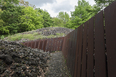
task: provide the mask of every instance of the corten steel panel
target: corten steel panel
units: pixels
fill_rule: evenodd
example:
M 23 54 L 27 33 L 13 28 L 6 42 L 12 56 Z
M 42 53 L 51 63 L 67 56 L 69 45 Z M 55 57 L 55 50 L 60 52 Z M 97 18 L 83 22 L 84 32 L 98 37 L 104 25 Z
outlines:
M 51 51 L 53 51 L 53 46 L 54 48 L 53 41 L 54 37 L 53 39 L 52 37 L 51 42 Z
M 71 36 L 72 40 L 71 39 L 72 43 L 72 48 L 70 52 L 71 52 L 71 64 L 70 62 L 71 66 L 70 65 L 71 68 L 71 74 L 73 77 L 74 69 L 73 71 L 74 61 L 74 55 L 73 54 L 75 50 L 74 51 L 75 41 L 75 29 L 72 34 L 72 38 Z
M 55 39 L 57 38 L 54 38 L 54 44 L 53 42 L 54 46 L 56 46 L 55 43 Z M 53 47 L 53 51 L 55 51 L 55 47 Z
M 56 52 L 57 48 L 57 37 L 55 40 L 55 48 L 54 46 Z
M 77 77 L 77 70 L 78 62 L 78 58 L 79 54 L 78 56 L 79 48 L 80 36 L 80 27 L 78 27 L 77 36 L 77 44 L 75 56 L 75 63 L 74 67 L 75 65 L 74 72 L 74 77 Z
M 34 48 L 34 43 L 36 42 L 32 41 L 32 45 L 31 48 Z
M 105 50 L 104 37 L 104 26 L 103 22 L 104 24 L 103 19 L 103 11 L 102 11 L 96 15 L 95 18 L 95 77 L 106 77 L 106 67 L 105 54 Z
M 33 42 L 33 46 L 32 46 L 34 49 L 35 41 L 33 41 Z
M 72 40 L 71 36 L 72 37 L 71 33 L 72 35 L 72 31 L 70 34 L 70 40 L 68 41 L 70 41 L 69 45 L 68 54 L 68 58 L 69 62 L 68 60 L 68 65 L 70 72 L 72 71 L 71 68 L 71 57 L 72 59 L 71 55 L 71 51 L 72 47 L 71 49 L 72 43 L 71 39 Z
M 48 44 L 49 45 L 48 50 L 49 51 L 50 51 L 51 43 L 50 44 L 51 40 L 50 38 Z
M 59 37 L 57 40 L 57 50 L 59 50 Z
M 37 40 L 33 41 L 36 42 L 34 44 L 34 48 L 36 48 L 36 44 Z
M 72 54 L 73 60 L 72 68 L 73 72 L 72 77 L 74 77 L 74 75 L 75 69 L 74 71 L 75 65 L 75 57 L 77 44 L 77 30 L 79 29 L 75 29 L 74 34 L 73 45 L 74 43 L 73 48 L 73 56 Z
M 54 47 L 55 47 L 54 43 L 54 39 L 56 38 L 52 39 L 52 51 L 54 51 Z
M 94 48 L 93 50 L 94 46 L 94 17 L 92 17 L 89 21 L 89 25 L 88 30 L 89 28 L 88 32 L 89 30 L 88 37 L 88 55 L 87 68 L 87 77 L 93 77 L 93 54 Z
M 41 40 L 39 40 L 38 49 L 40 49 L 40 46 Z
M 63 38 L 61 38 L 60 43 L 60 51 L 62 51 L 62 44 Z
M 66 37 L 68 36 L 65 36 L 64 39 L 62 51 L 65 58 L 66 60 L 66 47 L 67 49 L 66 41 Z
M 38 48 L 37 46 L 38 50 L 40 45 L 40 40 L 38 40 Z
M 58 50 L 59 52 L 60 44 L 60 38 L 58 38 Z
M 66 54 L 67 58 L 66 57 L 67 60 L 67 66 L 68 64 L 68 56 L 69 44 L 69 35 L 71 34 L 68 34 L 67 41 L 67 45 L 66 43 L 67 47 L 66 52 L 67 56 Z
M 60 51 L 61 43 L 61 38 L 59 38 L 59 47 L 58 51 Z
M 46 40 L 44 38 L 43 41 L 43 49 L 45 52 L 46 42 L 45 44 Z
M 72 55 L 71 53 L 72 59 L 71 68 L 72 72 L 72 76 L 74 76 L 74 69 L 73 68 L 74 64 L 74 60 L 75 56 L 74 58 L 75 47 L 75 43 L 76 39 L 75 41 L 76 35 L 75 37 L 76 30 L 73 31 L 72 44 L 72 52 L 71 50 Z
M 55 37 L 54 44 L 55 44 L 54 51 L 56 51 L 56 39 Z
M 58 49 L 58 39 L 56 39 L 56 46 L 57 44 L 56 49 L 57 51 Z
M 44 42 L 44 38 L 42 41 L 42 49 L 43 51 Z
M 66 40 L 66 42 L 65 46 L 66 44 L 66 48 L 65 55 L 66 53 L 66 58 L 67 62 L 66 60 L 67 67 L 68 65 L 68 55 L 69 43 L 69 34 L 68 34 Z M 70 67 L 68 67 L 68 68 L 69 68 Z
M 88 22 L 87 22 L 83 24 L 85 25 L 84 26 L 83 39 L 83 52 L 82 56 L 83 54 L 82 59 L 82 75 L 81 73 L 82 76 L 80 77 L 86 77 L 86 73 L 87 75 L 86 70 L 87 66 L 85 65 L 87 64 L 86 57 L 87 49 L 86 51 L 87 45 L 87 32 L 88 26 Z
M 43 50 L 46 51 L 46 46 L 47 40 L 44 40 L 44 43 Z
M 50 40 L 47 39 L 46 51 L 48 51 L 48 41 Z
M 48 51 L 50 51 L 50 39 L 48 39 Z
M 67 42 L 69 42 L 68 46 L 69 44 L 68 51 L 67 57 L 68 55 L 67 60 L 68 58 L 67 62 L 67 66 L 70 68 L 68 68 L 71 73 L 70 64 L 71 64 L 70 60 L 71 60 L 70 56 L 71 44 L 71 32 L 69 35 L 69 39 L 68 37 L 69 41 Z
M 32 45 L 32 41 L 29 42 L 29 47 L 33 46 Z
M 42 49 L 42 40 L 40 40 L 39 45 L 39 49 Z
M 33 41 L 31 41 L 31 46 L 30 46 L 32 49 L 33 45 Z
M 81 66 L 82 60 L 81 62 L 82 58 L 81 60 L 82 54 L 82 46 L 83 48 L 82 44 L 83 38 L 82 40 L 83 34 L 83 25 L 81 25 L 80 28 L 80 36 L 79 40 L 80 38 L 79 47 L 79 51 L 78 55 L 79 55 L 78 61 L 77 72 L 77 77 L 81 77 Z
M 51 44 L 52 40 L 50 37 L 50 50 L 48 51 L 51 51 L 52 43 Z
M 62 51 L 64 39 L 64 37 L 62 37 L 61 45 L 61 49 L 60 50 Z
M 67 37 L 66 35 L 63 39 L 62 50 L 65 60 L 66 58 L 66 53 L 65 55 L 66 45 L 67 47 L 66 42 L 66 37 Z
M 29 41 L 29 47 L 31 47 L 31 41 Z
M 35 48 L 38 48 L 39 43 L 39 39 L 38 41 L 37 39 L 36 46 Z
M 42 51 L 43 49 L 44 42 L 42 38 L 41 49 Z
M 56 38 L 53 38 L 52 41 L 52 49 L 50 50 L 54 51 L 54 39 Z
M 51 50 L 50 49 L 50 39 L 48 39 L 48 47 L 47 51 Z
M 69 52 L 70 46 L 69 48 L 70 43 L 69 39 L 71 38 L 69 37 L 70 35 L 69 33 L 67 40 L 68 43 L 67 46 L 68 44 L 67 49 L 67 63 L 68 69 L 70 72 L 69 67 L 70 69 L 68 62 L 69 62 L 69 58 L 68 60 L 69 56 Z
M 46 51 L 48 51 L 48 39 L 45 40 L 47 40 L 46 47 Z
M 105 17 L 105 21 L 106 35 L 106 40 L 107 54 L 107 58 L 108 62 L 107 60 L 108 64 L 108 77 L 116 77 L 116 1 L 114 2 L 104 10 Z
M 42 48 L 41 49 L 43 50 L 44 43 L 44 39 L 42 39 Z
M 64 38 L 65 37 L 62 37 L 61 44 L 60 51 L 62 51 L 63 44 Z
M 56 38 L 56 48 L 55 46 L 56 50 L 57 51 L 58 46 L 57 48 L 58 42 Z
M 50 44 L 51 40 L 50 38 L 49 41 L 49 50 L 50 52 L 51 42 Z

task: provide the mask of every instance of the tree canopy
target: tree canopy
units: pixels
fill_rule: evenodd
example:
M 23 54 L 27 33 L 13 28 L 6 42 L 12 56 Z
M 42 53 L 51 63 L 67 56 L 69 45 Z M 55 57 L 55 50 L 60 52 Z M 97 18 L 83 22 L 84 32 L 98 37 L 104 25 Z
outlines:
M 71 28 L 74 29 L 78 27 L 82 24 L 86 22 L 88 20 L 93 16 L 96 14 L 102 9 L 110 4 L 116 0 L 93 0 L 97 3 L 95 5 L 91 6 L 88 1 L 82 0 L 78 0 L 76 7 L 75 5 L 75 10 L 71 12 L 71 16 L 66 12 L 64 12 L 60 11 L 56 17 L 51 17 L 49 13 L 45 10 L 38 8 L 34 7 L 36 6 L 31 4 L 27 1 L 23 0 L 0 0 L 0 34 L 12 34 L 26 31 L 33 30 L 45 27 L 55 26 Z

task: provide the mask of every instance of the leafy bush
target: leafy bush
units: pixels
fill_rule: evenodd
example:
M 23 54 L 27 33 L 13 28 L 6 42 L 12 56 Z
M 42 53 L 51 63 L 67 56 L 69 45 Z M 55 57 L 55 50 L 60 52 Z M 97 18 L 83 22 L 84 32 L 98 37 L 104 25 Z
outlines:
M 2 35 L 1 37 L 2 41 L 4 39 L 4 35 Z

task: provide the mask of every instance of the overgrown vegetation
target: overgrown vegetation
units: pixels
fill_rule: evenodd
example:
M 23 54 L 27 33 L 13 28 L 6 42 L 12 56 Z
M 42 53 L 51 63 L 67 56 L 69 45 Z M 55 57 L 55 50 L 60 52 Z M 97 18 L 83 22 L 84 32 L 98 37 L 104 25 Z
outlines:
M 45 36 L 40 33 L 36 32 L 28 34 L 23 34 L 19 33 L 14 35 L 9 35 L 6 40 L 13 41 L 18 41 L 22 39 L 34 40 L 37 39 L 47 38 L 51 38 L 60 37 L 64 35 L 64 33 L 58 33 L 55 35 L 53 35 Z
M 62 27 L 70 28 L 74 29 L 78 27 L 100 11 L 102 9 L 107 6 L 115 0 L 95 0 L 96 4 L 92 6 L 86 1 L 84 0 L 78 0 L 78 7 L 76 4 L 75 9 L 75 10 L 71 12 L 71 17 L 69 16 L 67 12 L 59 12 L 59 14 L 55 17 L 51 17 L 49 13 L 45 10 L 43 10 L 39 8 L 37 8 L 33 5 L 29 4 L 29 2 L 22 0 L 0 0 L 0 35 L 4 35 L 5 34 L 9 35 L 10 34 L 14 34 L 22 32 L 29 31 L 45 27 L 51 27 L 49 26 L 55 27 L 53 26 Z

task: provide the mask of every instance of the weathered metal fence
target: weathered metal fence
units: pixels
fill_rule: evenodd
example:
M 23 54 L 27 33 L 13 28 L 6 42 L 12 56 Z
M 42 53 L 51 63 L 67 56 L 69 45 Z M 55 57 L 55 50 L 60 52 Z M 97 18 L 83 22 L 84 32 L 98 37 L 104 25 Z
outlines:
M 22 44 L 28 47 L 35 48 L 43 50 L 47 52 L 48 50 L 49 52 L 56 51 L 61 51 L 62 50 L 62 46 L 64 37 L 60 37 L 56 38 L 52 38 L 46 39 L 42 39 L 31 41 L 23 42 Z
M 70 72 L 72 76 L 73 77 L 116 77 L 116 1 L 102 11 L 100 12 L 89 20 L 73 31 L 66 36 L 65 37 L 46 39 L 38 40 L 22 43 L 25 45 L 29 47 L 41 49 L 45 51 L 61 51 L 61 49 L 66 60 L 66 63 Z
M 73 77 L 116 77 L 116 1 L 102 11 L 100 12 L 89 20 L 83 24 L 75 30 L 67 35 L 64 39 L 62 51 L 64 56 L 66 59 L 66 63 L 70 72 L 72 76 Z

